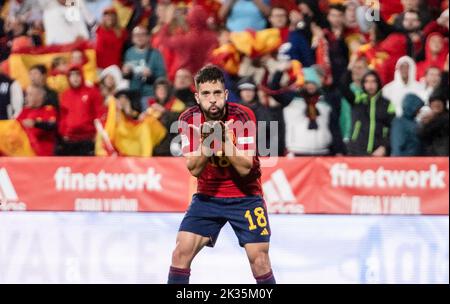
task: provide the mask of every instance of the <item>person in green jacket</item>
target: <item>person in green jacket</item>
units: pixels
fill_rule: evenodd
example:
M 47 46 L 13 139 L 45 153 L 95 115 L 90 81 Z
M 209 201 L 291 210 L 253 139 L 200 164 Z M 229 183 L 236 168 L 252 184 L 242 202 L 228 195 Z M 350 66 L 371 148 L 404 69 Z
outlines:
M 349 78 L 351 79 L 350 88 L 355 95 L 361 94 L 363 93 L 362 86 L 361 82 L 364 75 L 369 71 L 368 66 L 367 60 L 363 57 L 354 60 L 350 63 L 346 74 L 343 79 Z M 348 143 L 351 137 L 352 128 L 351 111 L 351 105 L 344 96 L 341 100 L 341 106 L 339 122 L 344 143 Z
M 350 83 L 341 85 L 342 94 L 348 101 L 352 108 L 352 115 L 351 119 L 352 125 L 352 129 L 350 141 L 347 144 L 348 155 L 353 156 L 373 156 L 382 157 L 390 154 L 390 131 L 391 123 L 395 115 L 395 110 L 392 104 L 381 95 L 382 83 L 380 77 L 375 71 L 368 71 L 362 79 L 362 92 L 355 94 L 350 88 Z

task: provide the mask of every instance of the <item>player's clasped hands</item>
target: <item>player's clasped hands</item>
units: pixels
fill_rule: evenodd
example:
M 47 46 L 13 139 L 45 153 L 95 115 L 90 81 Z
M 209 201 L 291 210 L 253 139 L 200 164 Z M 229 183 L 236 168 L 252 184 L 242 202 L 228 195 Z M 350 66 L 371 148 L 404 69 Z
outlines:
M 209 157 L 213 155 L 219 156 L 219 157 L 224 155 L 224 148 L 226 144 L 230 143 L 234 144 L 234 138 L 235 138 L 232 126 L 235 120 L 230 120 L 226 122 L 220 120 L 216 121 L 208 121 L 203 123 L 198 127 L 189 123 L 189 128 L 193 130 L 194 134 L 194 138 L 199 138 L 201 145 L 201 150 L 202 154 Z

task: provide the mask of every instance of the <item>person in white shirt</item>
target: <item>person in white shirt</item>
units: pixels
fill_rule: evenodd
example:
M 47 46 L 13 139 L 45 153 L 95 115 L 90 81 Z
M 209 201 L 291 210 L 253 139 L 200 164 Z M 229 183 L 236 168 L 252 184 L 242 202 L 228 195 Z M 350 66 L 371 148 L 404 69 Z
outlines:
M 85 39 L 89 39 L 90 35 L 89 34 L 88 26 L 92 27 L 95 23 L 95 18 L 89 11 L 87 8 L 84 0 L 38 0 L 43 13 L 43 22 L 46 35 L 45 36 L 45 41 L 46 45 L 59 44 L 66 44 L 71 43 L 80 38 Z

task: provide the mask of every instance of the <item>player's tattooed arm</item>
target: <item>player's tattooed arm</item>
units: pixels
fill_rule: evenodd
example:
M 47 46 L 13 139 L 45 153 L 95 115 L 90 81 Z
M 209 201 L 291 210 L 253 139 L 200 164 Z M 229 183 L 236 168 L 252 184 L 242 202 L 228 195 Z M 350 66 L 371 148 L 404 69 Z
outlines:
M 233 167 L 235 168 L 239 175 L 243 177 L 247 176 L 250 172 L 253 166 L 253 162 L 255 153 L 254 151 L 242 151 L 237 148 L 235 144 L 234 135 L 233 131 L 230 128 L 234 121 L 230 119 L 225 125 L 225 136 L 224 149 L 225 155 L 228 159 Z

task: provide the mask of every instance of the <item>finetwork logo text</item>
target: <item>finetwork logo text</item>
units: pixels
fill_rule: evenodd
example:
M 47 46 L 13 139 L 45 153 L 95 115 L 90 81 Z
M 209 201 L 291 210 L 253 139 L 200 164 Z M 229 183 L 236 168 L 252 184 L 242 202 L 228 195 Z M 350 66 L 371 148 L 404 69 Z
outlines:
M 390 170 L 380 167 L 376 170 L 369 169 L 365 170 L 356 169 L 352 169 L 345 163 L 336 163 L 330 168 L 331 182 L 333 187 L 360 187 L 369 188 L 373 187 L 384 188 L 417 188 L 444 189 L 446 186 L 445 178 L 446 176 L 446 172 L 438 169 L 437 165 L 431 164 L 428 170 Z
M 156 172 L 154 168 L 148 168 L 147 173 L 109 173 L 102 170 L 97 173 L 73 173 L 70 167 L 61 167 L 56 170 L 54 177 L 56 189 L 58 191 L 145 191 L 162 191 L 161 181 L 162 175 Z

